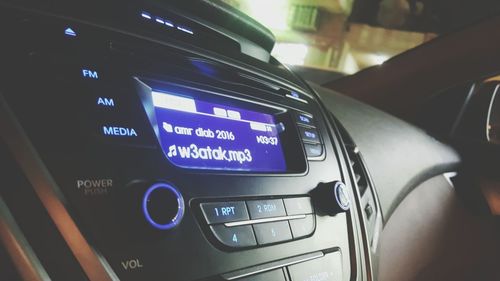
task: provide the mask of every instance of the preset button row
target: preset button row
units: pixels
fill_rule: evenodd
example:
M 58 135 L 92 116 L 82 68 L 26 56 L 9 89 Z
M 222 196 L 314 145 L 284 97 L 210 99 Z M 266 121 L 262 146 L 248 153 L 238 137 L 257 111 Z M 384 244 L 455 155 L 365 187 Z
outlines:
M 266 245 L 288 241 L 305 237 L 310 235 L 314 232 L 315 226 L 314 210 L 311 201 L 311 197 L 294 197 L 296 198 L 252 200 L 243 201 L 211 202 L 201 203 L 200 205 L 204 218 L 212 233 L 219 242 L 228 247 L 239 248 L 251 247 L 259 245 Z
M 314 212 L 310 197 L 295 197 L 297 198 L 274 199 L 240 201 L 214 202 L 201 203 L 200 206 L 205 219 L 208 224 L 216 224 L 252 220 L 267 218 L 280 217 L 302 214 L 310 214 Z
M 310 235 L 314 232 L 315 226 L 315 222 L 314 215 L 310 214 L 303 218 L 273 222 L 228 227 L 224 224 L 212 225 L 210 228 L 213 234 L 219 242 L 226 246 L 234 248 L 242 248 L 251 247 L 259 245 L 261 246 L 299 239 Z

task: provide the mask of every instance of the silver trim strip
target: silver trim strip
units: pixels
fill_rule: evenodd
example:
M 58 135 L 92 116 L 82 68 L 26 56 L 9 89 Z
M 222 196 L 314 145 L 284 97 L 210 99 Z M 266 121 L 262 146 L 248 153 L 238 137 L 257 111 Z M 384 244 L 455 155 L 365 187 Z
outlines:
M 450 185 L 451 186 L 454 188 L 455 188 L 455 186 L 452 180 L 452 178 L 456 177 L 459 174 L 456 172 L 447 172 L 449 173 L 444 173 L 443 175 Z
M 497 84 L 494 90 L 488 109 L 486 125 L 486 138 L 488 142 L 491 142 L 489 131 L 490 119 L 493 107 L 493 105 L 497 96 L 498 91 L 500 87 L 500 84 Z
M 224 280 L 233 280 L 264 272 L 272 270 L 281 268 L 295 264 L 311 260 L 323 257 L 325 254 L 320 251 L 312 253 L 290 258 L 285 259 L 278 261 L 273 262 L 244 269 L 235 271 L 221 275 Z
M 468 105 L 473 96 L 476 91 L 477 84 L 473 83 L 470 87 L 465 100 L 456 119 L 453 124 L 451 130 L 450 135 L 452 138 L 455 134 L 462 119 Z
M 259 83 L 272 89 L 277 91 L 281 89 L 280 87 L 271 83 L 255 77 L 242 73 L 238 73 L 239 76 L 249 80 L 251 80 L 255 82 Z
M 300 219 L 304 219 L 306 218 L 306 214 L 300 214 L 302 215 L 297 215 L 281 217 L 266 218 L 260 219 L 251 220 L 234 222 L 225 223 L 224 225 L 227 227 L 243 226 L 246 225 L 263 223 L 289 220 Z
M 54 223 L 90 281 L 105 281 L 120 280 L 117 276 L 103 256 L 94 248 L 90 245 L 72 217 L 67 207 L 67 203 L 59 187 L 43 162 L 22 128 L 6 101 L 2 93 L 0 93 L 0 133 L 5 142 L 38 196 Z
M 287 97 L 303 103 L 308 104 L 308 101 L 300 98 L 295 97 L 289 94 L 284 95 Z
M 0 198 L 0 242 L 3 242 L 5 248 L 10 256 L 12 261 L 23 280 L 43 281 L 51 279 L 38 258 L 16 222 L 9 209 L 1 197 Z

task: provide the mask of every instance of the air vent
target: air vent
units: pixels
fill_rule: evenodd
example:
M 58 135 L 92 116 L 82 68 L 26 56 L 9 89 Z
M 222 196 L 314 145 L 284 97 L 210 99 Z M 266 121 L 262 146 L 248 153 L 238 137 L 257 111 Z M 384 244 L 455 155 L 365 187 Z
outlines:
M 373 184 L 370 178 L 362 156 L 358 148 L 344 127 L 339 126 L 340 133 L 346 149 L 353 174 L 353 179 L 356 183 L 360 196 L 360 204 L 363 211 L 367 233 L 371 245 L 377 245 L 379 234 L 381 230 L 382 218 L 375 189 L 373 188 Z
M 364 169 L 359 151 L 359 150 L 356 146 L 352 145 L 346 145 L 346 147 L 348 151 L 350 162 L 350 164 L 354 173 L 354 175 L 360 195 L 363 196 L 366 191 L 367 190 L 369 185 L 366 173 Z

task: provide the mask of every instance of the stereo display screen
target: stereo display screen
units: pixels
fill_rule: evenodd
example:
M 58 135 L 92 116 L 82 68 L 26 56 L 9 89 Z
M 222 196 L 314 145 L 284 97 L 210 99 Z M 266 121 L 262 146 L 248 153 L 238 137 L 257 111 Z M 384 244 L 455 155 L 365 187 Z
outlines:
M 185 168 L 215 170 L 255 172 L 285 172 L 287 167 L 279 134 L 285 130 L 284 124 L 276 122 L 275 117 L 271 114 L 245 109 L 222 103 L 210 102 L 193 97 L 152 90 L 152 99 L 158 126 L 160 144 L 166 156 L 174 165 Z

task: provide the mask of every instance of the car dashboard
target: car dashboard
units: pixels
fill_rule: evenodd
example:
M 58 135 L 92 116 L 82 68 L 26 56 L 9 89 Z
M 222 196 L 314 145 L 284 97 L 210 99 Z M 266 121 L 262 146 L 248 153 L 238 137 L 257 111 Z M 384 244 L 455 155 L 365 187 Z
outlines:
M 238 18 L 250 29 L 240 34 L 229 24 L 214 23 L 184 7 L 150 1 L 139 4 L 100 4 L 93 12 L 66 4 L 65 8 L 41 4 L 37 7 L 7 1 L 1 4 L 2 61 L 0 91 L 0 113 L 2 181 L 9 186 L 1 191 L 3 257 L 12 262 L 22 279 L 39 280 L 293 280 L 375 280 L 379 239 L 384 223 L 407 193 L 422 180 L 454 170 L 460 159 L 453 150 L 406 123 L 370 107 L 316 85 L 308 84 L 269 55 L 269 35 L 244 18 Z M 198 8 L 215 8 L 204 2 Z M 399 156 L 411 150 L 404 160 Z

